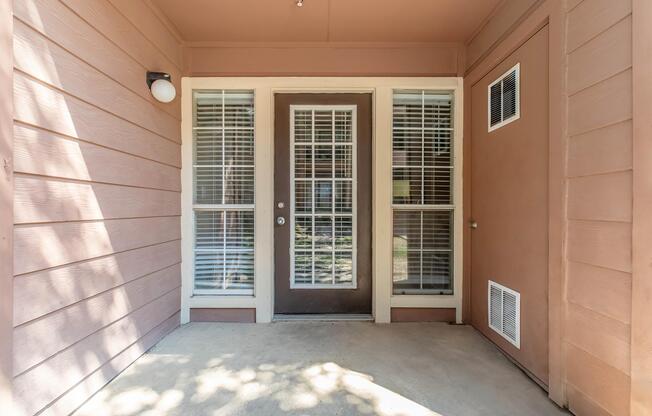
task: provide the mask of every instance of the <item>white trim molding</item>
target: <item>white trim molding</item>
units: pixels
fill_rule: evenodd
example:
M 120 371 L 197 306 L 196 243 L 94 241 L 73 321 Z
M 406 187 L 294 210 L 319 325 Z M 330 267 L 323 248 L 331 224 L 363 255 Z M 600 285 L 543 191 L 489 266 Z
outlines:
M 189 322 L 190 308 L 256 308 L 256 322 L 271 322 L 273 315 L 274 291 L 274 173 L 274 93 L 371 93 L 373 97 L 372 184 L 373 205 L 372 276 L 373 313 L 376 323 L 389 323 L 391 307 L 411 307 L 456 308 L 456 321 L 461 323 L 462 305 L 462 249 L 463 245 L 462 204 L 462 143 L 463 79 L 458 77 L 414 77 L 404 78 L 372 77 L 209 77 L 182 78 L 182 258 L 183 262 L 182 275 L 181 323 Z M 193 239 L 192 160 L 193 146 L 192 123 L 192 91 L 197 89 L 254 90 L 255 120 L 255 239 L 254 296 L 212 295 L 193 295 Z M 455 116 L 454 121 L 454 293 L 450 295 L 392 295 L 392 119 L 393 91 L 410 89 L 452 91 L 454 95 Z

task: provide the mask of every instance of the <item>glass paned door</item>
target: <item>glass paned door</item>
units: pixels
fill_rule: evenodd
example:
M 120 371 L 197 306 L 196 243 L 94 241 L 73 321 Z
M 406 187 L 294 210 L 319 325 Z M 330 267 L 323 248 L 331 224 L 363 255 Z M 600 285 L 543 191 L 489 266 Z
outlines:
M 356 210 L 356 107 L 345 105 L 292 105 L 290 109 L 291 213 L 291 287 L 315 289 L 356 288 L 356 219 L 354 214 Z

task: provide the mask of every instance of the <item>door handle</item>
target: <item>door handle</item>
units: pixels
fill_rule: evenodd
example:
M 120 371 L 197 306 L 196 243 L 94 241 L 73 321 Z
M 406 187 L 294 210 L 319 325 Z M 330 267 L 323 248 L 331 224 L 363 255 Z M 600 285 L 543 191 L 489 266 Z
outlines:
M 476 229 L 478 228 L 478 224 L 475 220 L 471 219 L 470 221 L 469 219 L 469 227 L 472 229 Z
M 281 226 L 285 224 L 286 221 L 284 217 L 282 216 L 278 216 L 276 219 L 276 223 Z

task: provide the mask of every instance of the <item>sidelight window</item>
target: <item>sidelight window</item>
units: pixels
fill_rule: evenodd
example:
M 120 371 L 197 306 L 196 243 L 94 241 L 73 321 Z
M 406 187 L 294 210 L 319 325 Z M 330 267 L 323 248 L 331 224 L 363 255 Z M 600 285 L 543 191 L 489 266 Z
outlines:
M 399 90 L 394 92 L 393 100 L 392 163 L 393 189 L 393 294 L 453 294 L 453 217 L 454 213 L 453 198 L 453 93 L 419 90 Z
M 254 282 L 254 97 L 252 91 L 208 90 L 193 92 L 193 186 L 194 244 L 194 294 L 224 293 L 229 294 L 253 294 Z

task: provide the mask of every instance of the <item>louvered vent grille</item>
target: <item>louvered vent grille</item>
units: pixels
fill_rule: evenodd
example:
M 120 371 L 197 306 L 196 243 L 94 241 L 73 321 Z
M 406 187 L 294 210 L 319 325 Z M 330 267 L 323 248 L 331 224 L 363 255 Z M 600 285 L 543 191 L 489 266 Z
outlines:
M 452 230 L 453 212 L 453 98 L 452 93 L 420 90 L 403 90 L 394 92 L 393 109 L 393 151 L 392 164 L 393 186 L 393 282 L 394 294 L 428 293 L 452 294 L 453 270 Z
M 494 130 L 514 121 L 520 117 L 520 64 L 518 64 L 488 86 L 488 111 L 489 131 Z
M 488 292 L 488 319 L 489 327 L 506 339 L 518 348 L 520 348 L 520 294 L 517 292 L 493 281 L 489 281 Z
M 254 276 L 254 116 L 253 95 L 252 91 L 236 91 L 212 90 L 208 91 L 194 91 L 193 96 L 193 135 L 194 143 L 193 166 L 195 238 L 194 285 L 195 294 L 223 292 L 237 294 L 253 294 Z

